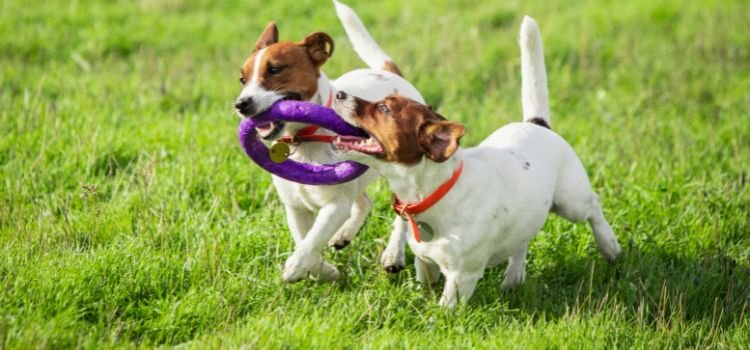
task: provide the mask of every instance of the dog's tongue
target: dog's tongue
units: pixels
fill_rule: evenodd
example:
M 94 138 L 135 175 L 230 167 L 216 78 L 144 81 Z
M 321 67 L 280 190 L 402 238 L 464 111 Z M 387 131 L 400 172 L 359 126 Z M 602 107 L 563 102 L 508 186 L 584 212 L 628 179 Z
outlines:
M 263 137 L 269 134 L 274 130 L 275 126 L 273 122 L 266 122 L 268 123 L 263 123 L 255 126 L 256 129 L 261 137 Z
M 372 137 L 368 138 L 364 138 L 353 136 L 338 136 L 334 141 L 334 146 L 342 150 L 351 150 L 363 153 L 372 154 L 383 154 L 383 149 L 379 142 L 378 142 Z

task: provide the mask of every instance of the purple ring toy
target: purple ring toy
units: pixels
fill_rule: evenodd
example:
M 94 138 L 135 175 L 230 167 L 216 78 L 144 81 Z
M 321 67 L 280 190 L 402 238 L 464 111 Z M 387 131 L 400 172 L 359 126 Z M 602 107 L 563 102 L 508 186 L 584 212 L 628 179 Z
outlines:
M 351 181 L 364 173 L 369 167 L 352 161 L 345 161 L 328 165 L 317 165 L 302 163 L 289 159 L 277 164 L 270 159 L 268 147 L 258 138 L 255 126 L 277 120 L 281 120 L 319 125 L 340 135 L 367 137 L 367 133 L 343 121 L 332 109 L 311 103 L 298 101 L 280 101 L 272 105 L 268 110 L 257 116 L 250 118 L 244 118 L 240 124 L 238 132 L 239 140 L 246 154 L 257 164 L 264 169 L 273 174 L 288 180 L 309 185 L 333 185 Z

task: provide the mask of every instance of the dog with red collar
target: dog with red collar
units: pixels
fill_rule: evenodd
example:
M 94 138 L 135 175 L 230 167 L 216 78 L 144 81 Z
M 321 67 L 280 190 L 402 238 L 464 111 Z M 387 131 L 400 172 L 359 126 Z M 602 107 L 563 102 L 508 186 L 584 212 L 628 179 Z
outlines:
M 446 279 L 440 304 L 449 307 L 468 301 L 486 268 L 508 260 L 505 278 L 500 286 L 505 289 L 520 285 L 525 279 L 525 260 L 529 242 L 543 226 L 549 213 L 553 212 L 573 222 L 588 221 L 601 254 L 609 261 L 616 261 L 621 249 L 616 237 L 604 216 L 597 196 L 592 190 L 586 172 L 572 147 L 550 128 L 547 85 L 541 37 L 535 22 L 527 16 L 521 27 L 523 122 L 509 124 L 497 130 L 477 147 L 463 150 L 459 146 L 459 140 L 464 133 L 464 125 L 447 120 L 419 102 L 395 94 L 375 103 L 341 93 L 337 111 L 342 118 L 370 133 L 369 137 L 340 136 L 334 144 L 344 158 L 374 167 L 387 179 L 394 194 L 393 208 L 410 225 L 412 234 L 407 241 L 415 255 L 416 278 L 427 284 L 437 281 L 441 272 Z
M 333 55 L 334 43 L 330 36 L 322 32 L 311 33 L 299 42 L 279 41 L 278 27 L 273 22 L 268 25 L 257 40 L 253 51 L 242 66 L 240 81 L 242 89 L 235 102 L 236 111 L 241 117 L 251 118 L 263 112 L 279 100 L 301 100 L 332 107 L 337 91 L 342 90 L 369 100 L 381 99 L 394 91 L 424 103 L 422 96 L 411 84 L 402 77 L 396 65 L 371 37 L 358 17 L 349 7 L 334 1 L 337 13 L 356 51 L 371 68 L 352 70 L 332 82 L 320 68 Z M 339 274 L 338 270 L 322 258 L 327 245 L 340 249 L 349 244 L 363 223 L 373 204 L 364 189 L 379 176 L 375 171 L 370 170 L 350 182 L 328 186 L 315 186 L 296 183 L 277 176 L 272 177 L 273 183 L 284 205 L 288 225 L 295 243 L 295 250 L 285 263 L 282 279 L 286 282 L 294 282 L 308 277 L 318 280 L 335 280 Z M 299 123 L 275 121 L 256 126 L 257 134 L 265 141 L 284 145 L 280 160 L 287 156 L 300 163 L 327 164 L 341 162 L 330 144 L 331 132 Z M 392 264 L 403 266 L 403 238 L 390 245 Z M 392 237 L 400 238 L 405 227 L 398 219 Z

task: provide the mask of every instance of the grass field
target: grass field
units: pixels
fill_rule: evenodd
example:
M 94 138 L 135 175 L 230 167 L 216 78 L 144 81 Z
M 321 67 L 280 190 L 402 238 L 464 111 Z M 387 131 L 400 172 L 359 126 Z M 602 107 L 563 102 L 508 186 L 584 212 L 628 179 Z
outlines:
M 142 347 L 179 345 L 191 348 L 750 348 L 750 12 L 746 1 L 377 1 L 349 1 L 376 38 L 398 63 L 405 74 L 444 116 L 467 124 L 463 146 L 475 145 L 500 125 L 521 119 L 518 29 L 524 14 L 532 15 L 540 25 L 545 43 L 554 128 L 577 149 L 625 252 L 621 263 L 609 266 L 598 254 L 589 228 L 552 217 L 531 245 L 526 285 L 511 293 L 499 290 L 503 267 L 489 270 L 468 306 L 449 312 L 436 306 L 440 292 L 416 284 L 412 266 L 394 277 L 377 266 L 391 220 L 388 189 L 382 180 L 369 189 L 377 205 L 355 242 L 344 251 L 327 253 L 344 274 L 335 284 L 282 284 L 279 269 L 293 247 L 281 206 L 267 175 L 245 157 L 236 139 L 237 120 L 231 106 L 239 90 L 239 68 L 266 22 L 276 19 L 283 39 L 299 40 L 310 31 L 328 31 L 337 42 L 336 52 L 324 69 L 332 78 L 364 64 L 355 56 L 329 1 L 8 1 L 0 1 L 0 348 Z

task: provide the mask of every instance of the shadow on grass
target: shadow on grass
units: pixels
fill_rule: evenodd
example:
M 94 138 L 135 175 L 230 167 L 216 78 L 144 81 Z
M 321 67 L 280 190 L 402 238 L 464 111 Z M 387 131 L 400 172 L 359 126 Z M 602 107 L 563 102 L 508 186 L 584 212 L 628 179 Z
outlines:
M 540 253 L 532 250 L 528 259 L 526 283 L 514 290 L 506 291 L 500 289 L 506 265 L 502 265 L 487 269 L 469 303 L 468 309 L 493 309 L 523 321 L 550 321 L 577 315 L 593 315 L 610 312 L 617 313 L 618 318 L 644 326 L 659 324 L 672 324 L 696 321 L 705 322 L 713 327 L 728 328 L 746 321 L 745 313 L 750 303 L 750 268 L 738 263 L 722 250 L 703 253 L 692 259 L 666 253 L 651 245 L 641 245 L 631 242 L 623 247 L 623 254 L 617 263 L 609 264 L 601 258 L 592 246 L 591 254 L 576 254 L 543 258 L 533 256 Z M 418 284 L 414 279 L 413 256 L 408 252 L 406 269 L 396 274 L 385 273 L 379 265 L 369 267 L 378 271 L 343 273 L 335 287 L 338 292 L 355 293 L 365 288 L 363 284 L 373 283 L 371 273 L 384 275 L 394 294 Z M 422 288 L 423 305 L 428 308 L 436 306 L 445 281 L 441 280 L 430 288 Z M 545 260 L 541 264 L 535 260 Z
M 704 254 L 701 258 L 691 260 L 636 246 L 631 242 L 625 249 L 618 264 L 608 264 L 599 256 L 572 256 L 555 262 L 554 266 L 529 267 L 525 284 L 514 290 L 504 291 L 499 287 L 504 274 L 505 265 L 487 270 L 469 304 L 469 308 L 483 308 L 505 304 L 504 309 L 511 313 L 518 313 L 523 318 L 553 320 L 577 314 L 595 314 L 612 311 L 623 313 L 623 319 L 641 324 L 709 320 L 711 325 L 730 327 L 744 321 L 746 309 L 750 301 L 750 268 L 739 265 L 722 251 Z

